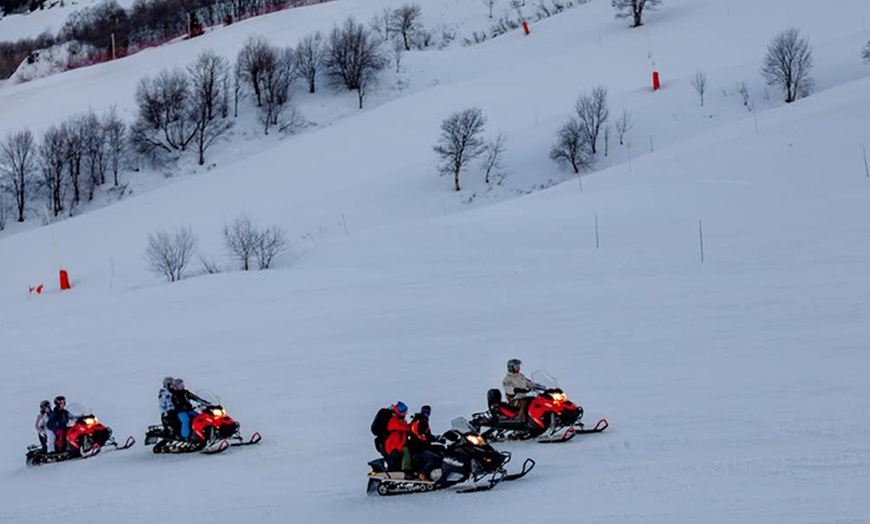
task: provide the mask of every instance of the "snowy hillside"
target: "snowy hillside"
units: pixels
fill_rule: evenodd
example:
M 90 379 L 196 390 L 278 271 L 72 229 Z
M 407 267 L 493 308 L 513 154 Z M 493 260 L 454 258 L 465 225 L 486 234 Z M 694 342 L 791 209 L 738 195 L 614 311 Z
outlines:
M 631 30 L 600 0 L 537 23 L 528 38 L 516 32 L 475 46 L 409 53 L 401 76 L 385 78 L 363 111 L 354 110 L 353 95 L 325 93 L 299 103 L 318 126 L 282 140 L 240 137 L 215 153 L 212 167 L 46 228 L 27 224 L 0 239 L 0 397 L 7 422 L 0 431 L 0 522 L 381 522 L 412 518 L 417 521 L 674 523 L 775 522 L 866 522 L 870 507 L 864 494 L 870 474 L 870 400 L 865 391 L 870 362 L 870 183 L 862 157 L 862 143 L 870 145 L 870 67 L 860 64 L 866 2 L 842 0 L 835 9 L 819 2 L 668 0 L 643 29 Z M 477 495 L 438 493 L 390 498 L 365 497 L 366 462 L 376 456 L 367 427 L 377 408 L 401 399 L 414 409 L 429 402 L 436 432 L 484 407 L 486 390 L 499 384 L 507 358 L 523 358 L 525 370 L 548 369 L 586 410 L 588 422 L 607 416 L 608 431 L 555 446 L 515 443 L 498 446 L 539 463 L 529 477 Z M 364 19 L 392 2 L 338 0 L 332 4 L 278 13 L 118 61 L 0 89 L 0 134 L 25 127 L 38 131 L 71 114 L 115 105 L 130 118 L 137 78 L 171 64 L 185 65 L 207 47 L 233 57 L 248 35 L 259 32 L 282 46 L 353 14 Z M 263 444 L 214 456 L 155 456 L 141 442 L 146 426 L 158 421 L 156 392 L 164 375 L 183 376 L 191 389 L 212 389 L 246 432 L 261 431 Z M 23 461 L 39 401 L 59 394 L 87 405 L 122 438 L 134 434 L 140 442 L 130 451 L 28 470 Z M 611 111 L 632 110 L 631 154 L 616 145 L 581 185 L 546 158 L 556 132 L 581 92 L 599 84 L 609 87 Z M 436 174 L 432 148 L 446 114 L 477 105 L 508 138 L 505 186 L 488 190 L 476 169 L 466 173 L 461 193 Z M 769 37 L 790 25 L 809 35 L 814 49 L 816 92 L 789 106 L 761 81 L 758 68 Z M 168 284 L 148 272 L 142 256 L 149 233 L 186 224 L 198 235 L 199 252 L 219 262 L 225 271 Z M 235 272 L 222 247 L 221 226 L 243 213 L 262 225 L 279 224 L 295 243 L 269 272 Z M 443 0 L 422 3 L 427 24 L 487 24 L 481 2 Z M 703 108 L 688 80 L 700 66 L 712 82 Z M 747 112 L 734 88 L 745 80 L 759 111 Z M 664 81 L 663 91 L 651 92 L 649 50 Z M 73 290 L 57 291 L 58 263 L 71 272 Z M 562 184 L 516 198 L 511 196 L 562 180 Z M 44 282 L 47 290 L 36 296 L 26 288 Z

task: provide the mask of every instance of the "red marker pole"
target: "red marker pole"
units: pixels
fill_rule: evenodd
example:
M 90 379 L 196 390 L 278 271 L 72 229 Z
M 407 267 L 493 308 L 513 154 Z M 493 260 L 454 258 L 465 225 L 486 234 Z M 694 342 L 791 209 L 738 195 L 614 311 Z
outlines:
M 524 20 L 522 24 L 523 26 L 524 31 L 527 36 L 530 34 L 530 30 L 528 22 Z
M 653 71 L 652 76 L 652 82 L 653 90 L 656 91 L 660 89 L 661 88 L 659 75 L 658 71 Z
M 58 245 L 54 236 L 52 226 L 51 217 L 46 206 L 44 209 L 47 220 L 49 231 L 51 237 L 59 267 L 59 282 L 61 290 L 68 290 L 71 288 L 69 280 L 69 276 L 67 272 L 63 267 L 60 260 Z

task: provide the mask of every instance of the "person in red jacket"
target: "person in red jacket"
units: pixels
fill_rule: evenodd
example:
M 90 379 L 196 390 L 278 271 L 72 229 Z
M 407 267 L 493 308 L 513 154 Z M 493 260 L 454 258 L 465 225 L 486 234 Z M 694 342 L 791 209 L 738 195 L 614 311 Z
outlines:
M 384 450 L 388 464 L 391 470 L 396 470 L 401 469 L 405 474 L 406 478 L 413 478 L 412 465 L 410 449 L 407 445 L 410 430 L 410 426 L 405 420 L 408 410 L 407 405 L 400 401 L 393 406 L 393 415 L 388 422 L 386 430 L 387 431 L 384 446 Z

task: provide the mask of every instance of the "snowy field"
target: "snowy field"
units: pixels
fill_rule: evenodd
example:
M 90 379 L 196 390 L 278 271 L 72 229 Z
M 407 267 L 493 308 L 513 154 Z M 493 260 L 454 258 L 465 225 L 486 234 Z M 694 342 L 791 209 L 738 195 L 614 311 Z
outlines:
M 398 520 L 575 523 L 870 522 L 870 396 L 865 392 L 870 363 L 870 179 L 865 174 L 861 143 L 870 144 L 870 67 L 859 62 L 870 4 L 856 0 L 834 2 L 670 0 L 638 31 L 613 18 L 609 2 L 598 0 L 534 25 L 529 38 L 515 32 L 478 46 L 410 53 L 401 74 L 384 80 L 364 111 L 353 110 L 353 97 L 327 92 L 299 103 L 319 125 L 294 137 L 256 141 L 239 137 L 214 155 L 215 167 L 148 188 L 122 201 L 55 224 L 52 234 L 34 218 L 0 238 L 0 395 L 6 422 L 0 430 L 0 522 L 393 522 Z M 479 494 L 439 493 L 379 499 L 365 496 L 366 462 L 375 457 L 368 426 L 377 408 L 402 399 L 414 410 L 431 403 L 435 431 L 443 431 L 453 417 L 484 410 L 486 389 L 499 385 L 507 358 L 522 358 L 525 372 L 547 368 L 586 411 L 587 423 L 606 415 L 610 429 L 560 445 L 505 444 L 517 463 L 531 455 L 538 465 L 525 479 Z M 342 1 L 279 13 L 115 62 L 0 89 L 0 134 L 27 126 L 36 131 L 87 108 L 117 107 L 132 116 L 132 93 L 139 75 L 175 63 L 182 66 L 211 46 L 233 57 L 248 34 L 261 33 L 282 46 L 353 14 L 364 19 L 392 1 Z M 169 285 L 147 272 L 142 256 L 149 232 L 189 224 L 198 236 L 200 252 L 229 267 L 221 246 L 220 227 L 244 211 L 259 225 L 280 224 L 296 242 L 272 271 L 194 276 Z M 156 456 L 141 444 L 146 426 L 158 421 L 156 395 L 164 375 L 182 376 L 190 388 L 215 391 L 246 433 L 261 431 L 262 444 L 213 456 Z M 634 116 L 632 161 L 617 145 L 580 187 L 546 157 L 554 135 L 580 92 L 597 84 L 608 86 L 613 115 L 628 107 Z M 59 394 L 89 406 L 121 439 L 132 433 L 140 442 L 129 451 L 29 470 L 23 460 L 40 400 Z M 488 191 L 473 169 L 458 195 L 435 171 L 431 148 L 447 113 L 477 105 L 508 138 L 506 186 Z M 814 95 L 786 107 L 757 72 L 769 37 L 792 24 L 811 37 L 816 59 Z M 427 23 L 487 27 L 482 4 L 465 0 L 422 2 Z M 712 83 L 703 109 L 688 82 L 700 66 Z M 746 80 L 759 112 L 747 113 L 734 90 Z M 665 83 L 660 93 L 649 90 L 650 48 Z M 58 257 L 73 279 L 72 291 L 57 291 Z M 563 180 L 552 188 L 515 198 L 522 190 Z M 42 296 L 28 296 L 27 286 L 46 282 Z

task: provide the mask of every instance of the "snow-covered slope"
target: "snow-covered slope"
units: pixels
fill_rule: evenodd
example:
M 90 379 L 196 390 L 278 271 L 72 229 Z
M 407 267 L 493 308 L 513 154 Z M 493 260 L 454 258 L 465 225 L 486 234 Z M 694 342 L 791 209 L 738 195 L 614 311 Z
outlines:
M 373 106 L 233 163 L 229 153 L 209 172 L 54 225 L 58 251 L 74 282 L 72 292 L 55 290 L 57 262 L 50 232 L 44 227 L 0 239 L 0 396 L 5 417 L 0 458 L 1 521 L 167 522 L 374 522 L 410 518 L 430 523 L 474 518 L 500 522 L 861 522 L 870 512 L 865 496 L 870 458 L 867 394 L 870 286 L 870 180 L 865 175 L 860 143 L 870 142 L 867 70 L 854 58 L 867 34 L 845 30 L 866 7 L 857 1 L 837 11 L 812 2 L 784 12 L 786 2 L 731 1 L 723 5 L 673 0 L 650 19 L 649 32 L 631 32 L 599 1 L 535 25 L 532 38 L 509 35 L 483 45 L 408 56 L 413 89 L 395 94 L 384 88 Z M 478 495 L 433 494 L 391 499 L 365 498 L 365 462 L 374 456 L 367 425 L 378 407 L 402 399 L 412 407 L 432 403 L 435 430 L 485 407 L 485 389 L 498 385 L 506 359 L 522 357 L 527 371 L 548 368 L 592 418 L 607 416 L 613 426 L 604 434 L 558 446 L 504 445 L 518 457 L 533 456 L 539 465 L 527 479 Z M 433 172 L 431 147 L 445 113 L 478 104 L 509 138 L 508 168 L 520 187 L 561 177 L 545 156 L 553 134 L 579 92 L 598 82 L 611 88 L 611 108 L 632 108 L 636 121 L 632 164 L 617 147 L 594 175 L 516 199 L 474 209 L 460 203 L 483 188 L 472 176 L 459 196 Z M 181 375 L 191 387 L 213 389 L 246 431 L 261 430 L 262 445 L 217 456 L 157 457 L 142 447 L 88 461 L 27 470 L 22 457 L 39 401 L 60 394 L 89 405 L 121 436 L 141 433 L 157 417 L 156 392 L 164 375 Z M 141 256 L 149 232 L 190 223 L 204 253 L 221 261 L 220 227 L 243 211 L 259 224 L 279 224 L 300 241 L 275 269 L 257 273 L 225 272 L 166 285 L 146 272 Z M 81 90 L 88 81 L 129 92 L 133 85 L 122 61 L 0 90 L 6 129 L 42 126 L 91 102 L 108 103 L 110 89 Z M 790 106 L 763 102 L 756 68 L 768 36 L 792 23 L 809 33 L 816 48 L 818 93 Z M 733 83 L 745 79 L 768 109 L 753 118 L 733 95 Z M 686 79 L 701 65 L 713 83 L 706 108 L 699 108 Z M 646 88 L 648 40 L 666 80 L 664 91 L 653 94 Z M 298 13 L 324 13 L 322 28 L 349 10 L 350 1 Z M 65 82 L 71 86 L 67 105 L 50 106 Z M 139 71 L 165 64 L 168 54 L 139 63 Z M 26 287 L 46 281 L 44 295 L 28 297 Z M 383 2 L 353 2 L 354 9 L 377 9 Z M 699 222 L 703 226 L 705 262 L 700 261 Z M 207 43 L 204 38 L 174 47 L 179 51 Z

